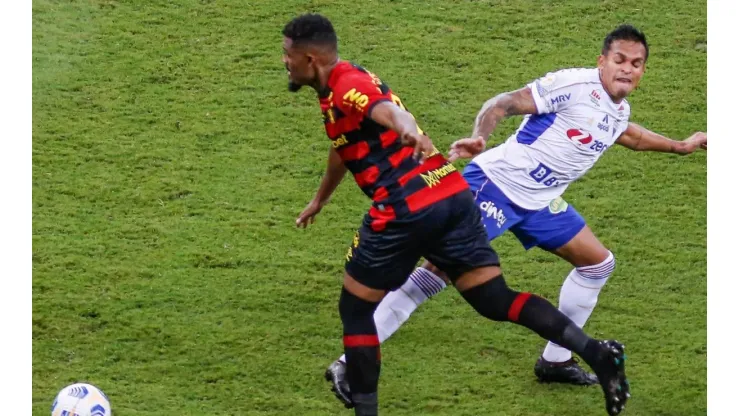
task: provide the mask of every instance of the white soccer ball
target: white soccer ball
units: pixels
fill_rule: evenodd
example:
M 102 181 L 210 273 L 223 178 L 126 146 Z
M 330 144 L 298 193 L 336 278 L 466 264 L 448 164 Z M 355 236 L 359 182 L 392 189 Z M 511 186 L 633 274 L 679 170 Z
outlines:
M 76 383 L 65 387 L 59 392 L 51 408 L 51 416 L 112 416 L 110 404 L 106 395 L 99 389 L 91 384 L 81 383 Z

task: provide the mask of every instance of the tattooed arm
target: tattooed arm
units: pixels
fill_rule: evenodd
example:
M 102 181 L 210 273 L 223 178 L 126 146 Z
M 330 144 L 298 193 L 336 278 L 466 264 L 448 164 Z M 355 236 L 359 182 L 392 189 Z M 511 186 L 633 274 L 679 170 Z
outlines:
M 528 86 L 517 90 L 500 94 L 490 99 L 484 103 L 476 118 L 474 128 L 471 137 L 474 138 L 482 137 L 487 140 L 500 121 L 505 118 L 514 115 L 537 114 L 537 107 L 531 90 Z
M 514 115 L 537 114 L 537 106 L 530 87 L 524 87 L 517 90 L 500 94 L 486 101 L 477 115 L 471 137 L 458 140 L 452 144 L 449 154 L 450 161 L 459 158 L 471 158 L 485 150 L 486 142 L 501 120 L 507 117 Z

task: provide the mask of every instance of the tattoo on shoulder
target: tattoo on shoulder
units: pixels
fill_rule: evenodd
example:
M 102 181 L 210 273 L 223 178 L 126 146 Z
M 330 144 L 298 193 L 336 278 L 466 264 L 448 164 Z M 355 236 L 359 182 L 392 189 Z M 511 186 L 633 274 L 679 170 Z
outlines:
M 508 94 L 511 100 L 508 109 L 508 113 L 512 115 L 533 114 L 537 112 L 535 101 L 531 91 L 528 87 L 525 87 Z

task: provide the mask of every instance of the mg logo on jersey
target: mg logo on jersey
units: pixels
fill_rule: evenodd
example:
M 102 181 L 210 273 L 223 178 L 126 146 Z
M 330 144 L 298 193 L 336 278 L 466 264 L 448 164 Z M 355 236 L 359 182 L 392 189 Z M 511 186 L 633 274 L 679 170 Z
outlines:
M 348 104 L 353 104 L 359 109 L 363 108 L 369 103 L 369 98 L 364 94 L 356 90 L 356 88 L 353 88 L 347 92 L 343 97 L 344 102 Z
M 493 218 L 496 222 L 500 229 L 507 219 L 502 210 L 496 207 L 494 203 L 490 201 L 485 201 L 480 204 L 480 208 L 483 213 L 485 213 L 486 218 Z
M 568 137 L 572 140 L 578 141 L 580 143 L 584 145 L 590 143 L 593 139 L 591 135 L 587 133 L 583 133 L 583 132 L 577 129 L 569 129 L 566 133 Z

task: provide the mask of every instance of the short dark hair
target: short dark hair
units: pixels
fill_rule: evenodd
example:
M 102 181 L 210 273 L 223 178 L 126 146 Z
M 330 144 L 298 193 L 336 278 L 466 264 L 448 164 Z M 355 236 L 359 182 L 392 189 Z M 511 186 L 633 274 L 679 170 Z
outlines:
M 621 40 L 632 41 L 642 43 L 646 51 L 645 62 L 649 55 L 649 49 L 645 34 L 633 26 L 628 24 L 623 24 L 618 27 L 608 34 L 604 40 L 602 51 L 602 55 L 607 55 L 613 42 L 617 40 Z
M 309 13 L 294 18 L 286 24 L 282 31 L 283 35 L 289 38 L 296 44 L 309 44 L 321 46 L 332 46 L 336 51 L 337 43 L 337 37 L 331 22 L 325 17 L 319 14 L 313 14 Z

